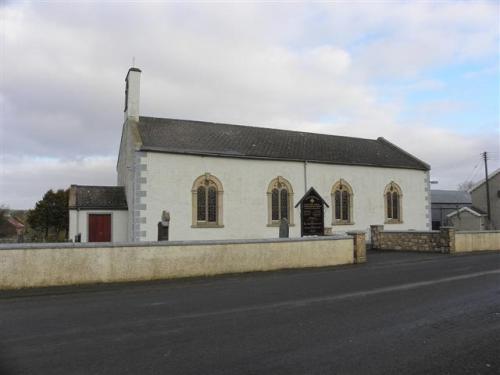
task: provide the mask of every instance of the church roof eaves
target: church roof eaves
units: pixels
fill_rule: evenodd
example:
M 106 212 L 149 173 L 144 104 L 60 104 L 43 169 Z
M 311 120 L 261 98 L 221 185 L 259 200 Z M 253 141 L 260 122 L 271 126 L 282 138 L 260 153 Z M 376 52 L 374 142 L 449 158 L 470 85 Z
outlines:
M 196 121 L 146 117 L 139 117 L 138 128 L 142 142 L 141 150 L 167 153 L 258 159 L 293 161 L 304 161 L 331 164 L 336 164 L 429 170 L 430 166 L 382 138 L 376 140 L 278 129 Z
M 128 210 L 124 187 L 120 186 L 99 186 L 77 185 L 71 185 L 69 193 L 69 198 L 68 209 L 95 209 L 100 210 L 104 209 L 111 210 Z

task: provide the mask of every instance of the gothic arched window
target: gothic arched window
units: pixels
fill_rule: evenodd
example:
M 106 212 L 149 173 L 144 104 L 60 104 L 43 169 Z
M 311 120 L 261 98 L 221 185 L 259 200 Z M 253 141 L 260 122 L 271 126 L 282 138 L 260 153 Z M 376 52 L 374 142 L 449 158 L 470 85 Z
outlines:
M 286 218 L 291 226 L 293 223 L 293 191 L 291 185 L 287 180 L 280 176 L 271 181 L 268 187 L 267 195 L 268 197 L 268 225 L 272 226 L 275 225 L 279 225 L 281 219 Z
M 353 208 L 353 192 L 351 186 L 347 182 L 341 179 L 333 185 L 331 193 L 332 199 L 333 212 L 333 216 L 332 225 L 353 224 L 352 216 Z
M 401 203 L 402 197 L 402 192 L 400 187 L 396 183 L 392 182 L 387 185 L 384 192 L 385 210 L 386 223 L 401 223 L 402 221 Z
M 193 215 L 192 227 L 222 227 L 222 197 L 223 191 L 221 182 L 214 176 L 208 173 L 206 173 L 195 180 L 192 190 L 192 203 Z

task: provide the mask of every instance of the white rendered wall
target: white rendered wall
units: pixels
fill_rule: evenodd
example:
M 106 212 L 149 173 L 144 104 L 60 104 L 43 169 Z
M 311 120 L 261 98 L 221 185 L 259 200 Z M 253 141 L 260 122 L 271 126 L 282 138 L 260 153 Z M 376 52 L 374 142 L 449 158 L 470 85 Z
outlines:
M 112 242 L 125 242 L 129 239 L 127 235 L 128 229 L 128 210 L 123 210 L 69 210 L 69 240 L 74 240 L 75 235 L 81 232 L 81 242 L 88 242 L 88 214 L 111 214 L 112 227 L 111 230 L 111 238 Z
M 268 214 L 267 189 L 272 179 L 282 176 L 292 184 L 295 205 L 305 192 L 304 177 L 304 162 L 293 162 L 182 155 L 148 152 L 145 157 L 148 168 L 140 173 L 148 181 L 140 187 L 146 192 L 141 201 L 146 207 L 140 215 L 144 222 L 140 225 L 144 235 L 141 240 L 153 241 L 157 239 L 157 225 L 163 210 L 169 211 L 171 216 L 170 227 L 170 240 L 230 239 L 274 238 L 278 236 L 279 227 L 267 227 Z M 331 207 L 325 209 L 325 227 L 331 227 L 334 233 L 352 230 L 365 230 L 369 234 L 369 226 L 373 224 L 384 224 L 384 189 L 392 180 L 402 188 L 402 224 L 385 224 L 387 229 L 408 230 L 427 230 L 429 221 L 428 215 L 427 186 L 428 173 L 424 171 L 391 168 L 333 165 L 314 163 L 307 163 L 307 188 L 314 187 Z M 192 195 L 191 191 L 194 180 L 205 173 L 209 173 L 217 177 L 223 185 L 223 228 L 192 228 Z M 332 226 L 331 187 L 341 178 L 349 183 L 353 190 L 353 225 L 342 225 Z M 290 228 L 290 237 L 300 237 L 300 208 L 294 208 L 294 226 Z
M 139 153 L 135 151 L 138 146 L 137 137 L 137 122 L 131 119 L 128 119 L 123 126 L 117 165 L 117 186 L 123 186 L 125 190 L 126 198 L 129 209 L 128 218 L 127 241 L 134 241 L 134 223 L 133 208 L 135 205 L 135 191 L 136 186 L 135 181 L 136 175 L 141 173 L 137 164 L 136 166 Z

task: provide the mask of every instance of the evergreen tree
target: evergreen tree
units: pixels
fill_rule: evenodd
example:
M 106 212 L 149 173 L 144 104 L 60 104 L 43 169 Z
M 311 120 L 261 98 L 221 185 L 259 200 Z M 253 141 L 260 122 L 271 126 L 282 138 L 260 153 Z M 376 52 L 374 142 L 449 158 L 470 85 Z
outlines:
M 64 190 L 60 189 L 55 192 L 52 190 L 47 191 L 44 195 L 42 200 L 38 201 L 34 209 L 29 211 L 27 220 L 31 228 L 36 231 L 43 241 L 48 241 L 50 234 L 54 235 L 56 241 L 59 241 L 61 232 L 62 232 L 66 238 L 69 223 L 68 204 L 68 190 Z

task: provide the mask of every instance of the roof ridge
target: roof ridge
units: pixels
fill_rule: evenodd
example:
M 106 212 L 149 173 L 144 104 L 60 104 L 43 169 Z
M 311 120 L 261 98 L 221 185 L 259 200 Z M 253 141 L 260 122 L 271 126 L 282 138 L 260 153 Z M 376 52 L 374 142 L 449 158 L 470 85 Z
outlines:
M 479 188 L 481 186 L 486 182 L 486 178 L 483 178 L 472 186 L 468 191 L 470 193 L 475 190 Z M 500 173 L 500 168 L 497 168 L 497 169 L 491 172 L 488 176 L 488 180 L 489 180 L 493 178 L 499 173 Z
M 278 131 L 289 132 L 301 134 L 308 134 L 318 136 L 329 136 L 333 137 L 353 139 L 360 140 L 364 140 L 376 142 L 378 141 L 378 139 L 366 138 L 340 135 L 324 133 L 319 133 L 303 131 L 286 129 L 277 128 L 273 127 L 257 126 L 249 125 L 235 124 L 220 122 L 216 122 L 197 120 L 182 119 L 172 118 L 166 118 L 146 116 L 139 116 L 139 123 L 142 118 L 146 119 L 159 120 L 163 120 L 178 121 L 194 123 L 206 124 L 219 125 L 248 128 L 257 129 L 273 130 Z
M 334 164 L 358 165 L 425 170 L 430 170 L 429 166 L 421 160 L 382 138 L 370 139 L 300 131 L 243 125 L 239 125 L 193 120 L 175 119 L 141 116 L 138 122 L 138 128 L 142 141 L 141 150 L 145 151 L 214 156 L 297 161 L 307 161 Z
M 81 187 L 87 187 L 104 188 L 124 188 L 124 186 L 108 185 L 85 185 L 73 184 L 70 186 Z

